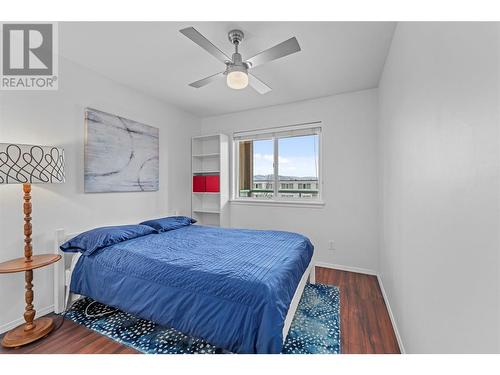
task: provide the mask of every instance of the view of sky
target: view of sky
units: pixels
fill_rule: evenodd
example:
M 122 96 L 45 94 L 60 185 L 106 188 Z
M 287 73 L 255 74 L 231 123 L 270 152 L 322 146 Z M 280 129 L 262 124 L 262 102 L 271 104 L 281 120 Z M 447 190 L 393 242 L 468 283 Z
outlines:
M 279 139 L 278 143 L 279 155 L 279 175 L 284 176 L 309 177 L 317 177 L 318 159 L 317 155 L 319 148 L 319 136 L 301 136 L 299 137 L 292 137 Z M 260 140 L 254 142 L 254 175 L 273 175 L 273 140 Z

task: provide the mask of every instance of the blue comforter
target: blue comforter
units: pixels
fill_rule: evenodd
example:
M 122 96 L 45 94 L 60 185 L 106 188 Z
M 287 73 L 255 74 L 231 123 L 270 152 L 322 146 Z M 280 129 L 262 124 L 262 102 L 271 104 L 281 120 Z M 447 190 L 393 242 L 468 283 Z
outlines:
M 162 325 L 169 326 L 189 335 L 202 338 L 215 345 L 237 353 L 280 353 L 282 346 L 282 330 L 289 306 L 299 282 L 312 259 L 313 247 L 307 238 L 299 234 L 287 232 L 213 228 L 197 224 L 158 234 L 152 234 L 125 241 L 100 249 L 94 254 L 81 256 L 74 271 L 71 282 L 71 292 L 84 295 L 142 318 L 154 321 Z

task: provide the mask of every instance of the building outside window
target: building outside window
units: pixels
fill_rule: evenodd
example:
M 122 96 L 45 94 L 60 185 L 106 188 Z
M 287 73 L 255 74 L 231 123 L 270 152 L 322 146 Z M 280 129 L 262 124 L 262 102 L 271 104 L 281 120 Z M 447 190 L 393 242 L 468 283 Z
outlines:
M 312 127 L 302 126 L 296 127 L 269 129 L 262 131 L 235 133 L 233 137 L 235 164 L 234 185 L 236 189 L 234 193 L 234 199 L 279 201 L 288 200 L 304 200 L 309 201 L 320 200 L 321 195 L 320 170 L 320 150 L 321 128 L 317 126 Z

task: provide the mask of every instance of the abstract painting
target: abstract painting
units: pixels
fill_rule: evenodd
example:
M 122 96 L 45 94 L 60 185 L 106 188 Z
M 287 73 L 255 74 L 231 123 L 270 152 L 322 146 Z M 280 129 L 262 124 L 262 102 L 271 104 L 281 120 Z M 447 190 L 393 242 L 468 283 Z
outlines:
M 157 191 L 159 184 L 159 129 L 118 116 L 87 108 L 85 112 L 86 132 L 84 178 L 84 189 L 86 193 L 115 192 Z

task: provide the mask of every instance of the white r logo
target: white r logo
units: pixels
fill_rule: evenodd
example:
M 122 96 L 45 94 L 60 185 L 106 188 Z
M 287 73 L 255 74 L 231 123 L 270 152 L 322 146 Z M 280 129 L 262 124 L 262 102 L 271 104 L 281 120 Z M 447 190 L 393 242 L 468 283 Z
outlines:
M 37 57 L 33 51 L 41 47 L 43 43 L 43 35 L 37 30 L 10 30 L 10 69 L 25 69 L 25 54 L 28 58 L 28 69 L 47 69 L 47 66 Z M 28 31 L 27 43 L 25 43 L 25 32 Z

